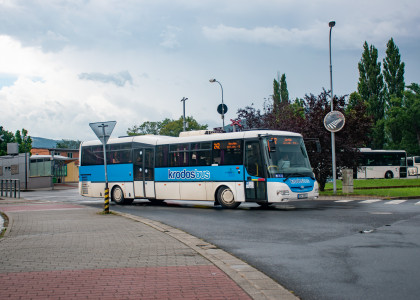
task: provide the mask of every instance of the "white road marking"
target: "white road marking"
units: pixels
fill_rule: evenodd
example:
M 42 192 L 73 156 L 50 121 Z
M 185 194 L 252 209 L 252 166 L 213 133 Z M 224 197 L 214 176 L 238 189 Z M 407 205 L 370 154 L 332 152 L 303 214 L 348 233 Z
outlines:
M 366 204 L 378 202 L 383 201 L 380 199 L 372 199 L 368 200 L 365 200 L 358 203 L 361 203 Z
M 414 204 L 416 205 L 420 205 L 420 201 L 416 203 Z
M 338 200 L 334 202 L 341 203 L 345 203 L 355 201 L 353 200 Z
M 394 200 L 390 201 L 385 203 L 386 204 L 398 204 L 406 202 L 408 200 Z

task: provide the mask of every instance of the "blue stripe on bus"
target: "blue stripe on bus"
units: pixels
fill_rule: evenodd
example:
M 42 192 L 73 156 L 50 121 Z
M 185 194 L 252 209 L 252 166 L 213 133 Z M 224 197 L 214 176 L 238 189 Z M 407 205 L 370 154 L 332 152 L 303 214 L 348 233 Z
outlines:
M 231 166 L 220 166 L 188 167 L 180 167 L 158 168 L 155 169 L 155 181 L 163 182 L 194 181 L 244 181 L 244 167 L 240 165 L 233 165 Z
M 107 173 L 109 182 L 116 182 L 133 181 L 133 164 L 112 164 L 107 166 Z M 103 165 L 92 165 L 90 166 L 80 166 L 79 169 L 80 181 L 84 181 L 99 182 L 105 182 L 105 171 Z

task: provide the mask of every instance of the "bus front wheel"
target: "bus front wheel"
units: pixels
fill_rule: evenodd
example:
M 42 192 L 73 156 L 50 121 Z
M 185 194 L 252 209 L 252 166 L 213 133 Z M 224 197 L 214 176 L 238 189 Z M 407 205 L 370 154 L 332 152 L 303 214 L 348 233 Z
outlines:
M 217 199 L 220 205 L 224 208 L 228 208 L 232 209 L 238 207 L 240 204 L 240 202 L 236 202 L 234 198 L 234 195 L 230 188 L 224 186 L 220 188 L 217 193 Z
M 385 178 L 388 179 L 392 179 L 393 177 L 393 173 L 391 171 L 387 171 L 385 174 Z

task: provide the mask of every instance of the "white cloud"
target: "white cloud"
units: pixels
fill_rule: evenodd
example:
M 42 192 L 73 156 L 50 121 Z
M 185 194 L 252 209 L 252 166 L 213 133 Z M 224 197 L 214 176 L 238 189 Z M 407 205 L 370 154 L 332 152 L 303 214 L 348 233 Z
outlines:
M 162 46 L 169 49 L 174 49 L 179 47 L 180 45 L 177 38 L 178 33 L 181 32 L 181 29 L 177 27 L 173 26 L 167 26 L 165 30 L 161 33 L 162 42 L 159 44 Z

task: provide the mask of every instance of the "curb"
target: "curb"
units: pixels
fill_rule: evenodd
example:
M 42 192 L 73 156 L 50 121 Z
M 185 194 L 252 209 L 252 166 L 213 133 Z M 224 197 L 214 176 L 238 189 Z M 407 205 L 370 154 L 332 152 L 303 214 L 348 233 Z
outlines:
M 157 221 L 155 221 L 125 213 L 115 212 L 115 214 L 149 226 L 174 238 L 186 245 L 201 255 L 223 271 L 247 293 L 255 300 L 271 299 L 297 300 L 299 298 L 269 277 L 248 264 L 223 250 L 214 245 L 180 230 Z

